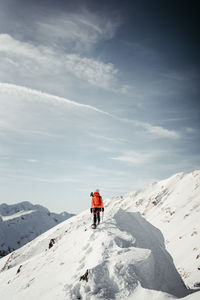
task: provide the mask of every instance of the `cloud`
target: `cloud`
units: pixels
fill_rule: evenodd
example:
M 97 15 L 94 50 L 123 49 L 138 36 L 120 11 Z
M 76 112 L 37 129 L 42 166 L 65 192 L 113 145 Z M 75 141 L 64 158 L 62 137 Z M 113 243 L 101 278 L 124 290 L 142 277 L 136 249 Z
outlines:
M 62 97 L 60 97 L 39 91 L 35 90 L 25 87 L 7 83 L 0 83 L 0 91 L 3 93 L 10 95 L 17 95 L 22 97 L 28 101 L 33 101 L 33 100 L 41 102 L 51 103 L 55 105 L 59 104 L 59 103 L 68 105 L 71 107 L 78 107 L 83 109 L 92 110 L 96 112 L 102 113 L 106 115 L 110 115 L 110 114 L 93 106 L 85 104 L 83 104 L 73 101 L 67 99 Z
M 44 41 L 52 42 L 54 45 L 62 43 L 66 49 L 80 53 L 87 51 L 99 42 L 105 40 L 109 40 L 113 38 L 115 34 L 117 29 L 121 23 L 119 19 L 108 17 L 104 14 L 100 14 L 92 12 L 86 9 L 80 9 L 79 11 L 73 12 L 64 13 L 60 13 L 51 17 L 44 17 L 41 21 L 37 21 L 36 26 L 38 35 L 43 37 Z
M 126 152 L 118 156 L 110 158 L 114 160 L 130 163 L 133 164 L 144 164 L 148 162 L 154 155 L 153 155 L 149 153 L 140 152 L 130 151 L 126 151 Z
M 132 120 L 125 118 L 120 118 L 122 122 L 131 123 L 138 127 L 146 129 L 151 135 L 161 138 L 167 138 L 176 139 L 180 138 L 180 133 L 174 130 L 169 130 L 161 126 L 152 125 L 152 124 L 146 122 L 142 122 L 137 120 Z
M 89 133 L 89 135 L 99 140 L 100 138 L 100 140 L 104 140 L 112 143 L 118 143 L 116 144 L 124 143 L 125 141 L 124 139 L 111 137 L 109 135 L 109 137 L 107 136 L 94 133 Z M 103 149 L 103 148 L 104 147 L 100 148 Z
M 188 81 L 199 81 L 199 73 L 192 69 L 187 69 L 185 70 L 179 71 L 175 71 L 163 73 L 159 74 L 164 78 L 165 78 L 169 79 L 173 81 L 178 81 L 183 83 L 184 84 L 188 83 Z
M 79 182 L 79 180 L 69 177 L 69 175 L 68 175 L 65 177 L 59 177 L 51 178 L 39 177 L 35 176 L 35 177 L 27 175 L 25 176 L 23 176 L 19 174 L 5 174 L 5 172 L 3 178 L 8 178 L 18 180 L 28 181 L 32 181 L 44 183 L 58 184 L 63 183 L 74 183 Z
M 146 164 L 153 163 L 158 159 L 164 155 L 168 153 L 168 152 L 164 150 L 156 151 L 157 150 L 151 151 L 141 151 L 139 152 L 131 150 L 129 151 L 125 151 L 120 155 L 113 157 L 110 158 L 113 160 L 115 160 L 133 164 L 136 165 Z
M 160 126 L 154 126 L 150 124 L 146 123 L 142 123 L 142 126 L 147 129 L 148 132 L 152 134 L 157 136 L 158 137 L 165 138 L 169 138 L 176 139 L 180 138 L 180 134 L 177 131 L 173 130 L 169 130 Z
M 36 47 L 32 44 L 31 43 L 23 42 L 20 41 L 15 39 L 9 35 L 7 34 L 0 34 L 0 51 L 5 53 L 23 56 L 25 56 L 29 58 L 40 60 L 42 57 L 43 59 L 43 53 L 46 54 L 44 53 L 48 54 L 50 51 L 45 47 Z
M 77 78 L 85 80 L 89 83 L 95 86 L 98 86 L 106 89 L 110 89 L 112 85 L 112 83 L 115 79 L 115 75 L 116 75 L 118 71 L 114 66 L 113 64 L 109 63 L 106 64 L 102 62 L 89 58 L 85 58 L 78 56 L 80 55 L 72 54 L 67 54 L 66 57 L 65 65 L 67 70 L 77 77 Z
M 71 137 L 73 144 L 77 139 L 73 139 L 73 136 L 81 133 L 87 135 L 88 128 L 91 128 L 92 121 L 95 117 L 96 124 L 98 122 L 102 122 L 103 116 L 111 120 L 111 115 L 107 112 L 100 109 L 94 106 L 80 103 L 71 100 L 35 90 L 28 88 L 6 83 L 0 83 L 0 101 L 1 105 L 0 116 L 0 132 L 2 132 L 2 136 L 10 136 L 10 141 L 12 136 L 20 135 L 22 138 L 26 137 L 28 138 L 28 142 L 36 138 L 38 142 L 44 142 L 50 140 L 52 141 L 60 139 L 64 140 Z M 16 143 L 16 139 L 12 140 Z
M 60 183 L 72 183 L 79 182 L 79 180 L 71 178 L 69 178 L 68 174 L 66 177 L 62 177 L 50 178 L 43 178 L 39 177 L 29 178 L 29 179 L 41 182 L 47 183 L 51 183 L 55 184 Z
M 7 34 L 0 34 L 0 60 L 4 67 L 8 69 L 9 65 L 13 73 L 15 69 L 16 71 L 23 76 L 34 76 L 44 74 L 48 75 L 51 74 L 63 76 L 70 74 L 77 78 L 87 82 L 92 85 L 107 89 L 112 88 L 118 71 L 112 63 L 106 63 L 90 58 L 83 57 L 78 54 L 66 54 L 59 50 L 40 45 L 36 46 L 31 43 L 23 42 L 19 41 Z
M 175 131 L 166 129 L 160 126 L 155 126 L 145 122 L 141 122 L 136 120 L 132 120 L 116 116 L 108 112 L 95 107 L 90 105 L 80 103 L 61 97 L 60 97 L 39 91 L 24 87 L 6 83 L 0 83 L 0 93 L 15 96 L 19 96 L 22 100 L 34 102 L 40 102 L 48 104 L 50 103 L 53 105 L 65 105 L 69 108 L 74 108 L 87 110 L 102 114 L 119 122 L 132 124 L 132 125 L 137 127 L 141 129 L 142 128 L 144 129 L 153 136 L 160 138 L 168 138 L 175 139 L 179 138 L 179 133 Z M 4 119 L 0 125 L 4 128 L 6 123 Z
M 33 163 L 40 163 L 40 160 L 34 159 L 25 159 L 26 162 Z
M 190 127 L 186 127 L 185 130 L 186 133 L 191 134 L 196 133 L 196 130 L 194 128 Z

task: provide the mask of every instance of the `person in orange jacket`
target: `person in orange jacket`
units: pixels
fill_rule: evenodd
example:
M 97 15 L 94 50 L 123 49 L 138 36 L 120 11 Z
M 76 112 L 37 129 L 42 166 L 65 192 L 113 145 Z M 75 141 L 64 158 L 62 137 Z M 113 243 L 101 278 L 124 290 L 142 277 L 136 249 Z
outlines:
M 94 217 L 93 221 L 93 225 L 96 226 L 97 219 L 98 221 L 98 225 L 100 222 L 100 214 L 101 210 L 103 213 L 104 209 L 103 202 L 102 197 L 101 197 L 98 189 L 97 188 L 93 194 L 93 191 L 90 195 L 92 196 L 91 205 L 91 209 L 90 207 L 91 214 L 92 212 Z

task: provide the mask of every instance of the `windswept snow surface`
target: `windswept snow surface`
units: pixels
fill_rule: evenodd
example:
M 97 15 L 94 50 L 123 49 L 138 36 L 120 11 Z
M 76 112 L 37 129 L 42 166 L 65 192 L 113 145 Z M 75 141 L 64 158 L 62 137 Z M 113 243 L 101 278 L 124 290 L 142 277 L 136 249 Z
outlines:
M 126 210 L 131 212 L 138 211 L 152 224 L 161 230 L 165 238 L 167 250 L 168 250 L 174 259 L 175 265 L 182 277 L 186 285 L 193 289 L 195 284 L 200 282 L 200 170 L 195 171 L 187 174 L 181 173 L 175 175 L 166 180 L 165 180 L 152 184 L 143 190 L 138 191 L 128 194 L 123 197 L 119 197 L 112 200 L 117 205 Z
M 32 300 L 38 299 L 47 300 L 75 300 L 79 299 L 88 300 L 109 299 L 164 300 L 187 296 L 190 292 L 185 286 L 179 274 L 174 266 L 172 258 L 165 248 L 164 238 L 161 232 L 142 217 L 140 213 L 125 211 L 115 205 L 113 201 L 107 201 L 104 220 L 95 230 L 91 229 L 91 216 L 88 210 L 60 224 L 38 237 L 33 241 L 0 260 L 0 299 L 15 300 L 27 299 Z M 189 300 L 197 299 L 195 294 L 190 295 Z M 52 246 L 49 250 L 49 242 L 53 241 Z M 81 276 L 86 279 L 80 281 Z
M 48 209 L 42 206 L 38 205 L 34 205 L 28 202 L 23 202 L 16 204 L 12 205 L 2 204 L 0 206 L 0 257 L 10 252 L 14 249 L 17 249 L 32 240 L 36 237 L 41 234 L 63 221 L 74 215 L 72 215 L 65 212 L 60 214 L 50 213 Z
M 189 174 L 178 174 L 166 180 L 153 184 L 142 191 L 134 192 L 123 197 L 116 197 L 105 201 L 105 213 L 103 222 L 94 231 L 90 226 L 92 219 L 89 210 L 71 218 L 51 229 L 16 251 L 0 260 L 0 299 L 9 300 L 36 299 L 47 300 L 73 300 L 77 299 L 88 300 L 112 299 L 135 300 L 161 300 L 174 299 L 195 300 L 200 299 L 200 291 L 187 288 L 184 282 L 199 282 L 198 273 L 196 269 L 199 258 L 195 257 L 199 252 L 199 221 L 197 217 L 199 209 L 199 184 L 200 172 L 196 171 Z M 177 270 L 178 263 L 185 270 L 190 270 L 188 277 L 184 277 L 184 273 Z M 176 268 L 172 259 L 175 258 Z

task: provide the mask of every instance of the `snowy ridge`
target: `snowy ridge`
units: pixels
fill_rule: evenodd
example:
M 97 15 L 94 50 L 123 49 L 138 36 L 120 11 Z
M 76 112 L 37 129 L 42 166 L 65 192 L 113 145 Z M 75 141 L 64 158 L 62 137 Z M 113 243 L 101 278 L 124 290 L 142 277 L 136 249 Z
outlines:
M 0 215 L 5 216 L 11 216 L 19 212 L 24 212 L 32 210 L 36 210 L 45 212 L 49 212 L 48 209 L 40 205 L 34 205 L 27 201 L 25 201 L 23 202 L 11 205 L 6 204 L 4 203 L 0 205 Z
M 182 277 L 174 264 L 173 255 L 169 253 L 167 247 L 185 239 L 177 239 L 177 232 L 183 235 L 186 228 L 183 221 L 189 226 L 196 222 L 196 209 L 190 210 L 198 200 L 197 196 L 199 171 L 193 173 L 182 175 L 178 174 L 167 180 L 152 185 L 142 191 L 132 193 L 123 197 L 117 197 L 105 201 L 105 213 L 103 222 L 94 230 L 90 228 L 92 216 L 88 210 L 59 224 L 16 251 L 0 260 L 0 298 L 7 300 L 13 299 L 17 300 L 26 299 L 33 300 L 38 299 L 47 300 L 73 300 L 77 299 L 90 300 L 110 299 L 145 300 L 156 300 L 176 299 L 195 300 L 200 299 L 200 292 L 187 288 Z M 191 260 L 190 252 L 192 236 L 183 243 L 186 250 L 177 248 L 175 254 L 181 254 Z M 167 243 L 164 235 L 158 227 L 153 225 L 145 218 L 153 217 L 157 222 L 168 235 L 172 234 L 171 240 Z M 169 216 L 169 222 L 162 222 L 168 214 L 168 207 L 174 210 L 176 205 L 176 212 Z M 191 221 L 188 223 L 185 213 L 189 208 Z M 177 228 L 170 234 L 171 225 L 174 221 Z M 189 201 L 185 197 L 189 195 L 192 200 L 189 207 L 185 204 Z M 153 203 L 155 199 L 160 203 Z M 197 277 L 192 273 L 193 279 Z M 182 223 L 176 223 L 181 219 Z M 190 189 L 188 193 L 184 190 Z
M 152 224 L 161 230 L 166 240 L 166 246 L 173 258 L 176 266 L 187 286 L 192 288 L 196 283 L 200 282 L 200 222 L 199 218 L 200 212 L 200 170 L 195 171 L 187 174 L 181 173 L 175 175 L 165 180 L 152 184 L 143 190 L 134 192 L 118 198 L 113 199 L 117 205 L 128 211 L 138 211 Z
M 29 210 L 31 211 L 21 211 L 16 213 L 12 215 L 6 216 L 1 216 L 2 221 L 6 221 L 15 219 L 23 216 L 34 212 L 34 210 Z
M 29 298 L 31 300 L 39 299 L 46 300 L 83 299 L 87 300 L 110 299 L 126 299 L 130 300 L 157 299 L 162 300 L 188 296 L 184 299 L 198 299 L 200 292 L 188 295 L 191 291 L 187 289 L 181 277 L 175 267 L 172 258 L 166 249 L 162 233 L 142 217 L 140 213 L 125 211 L 115 205 L 115 201 L 107 201 L 105 211 L 104 221 L 94 230 L 90 228 L 91 216 L 88 210 L 60 224 L 46 232 L 10 255 L 0 260 L 0 297 L 6 300 L 14 298 L 16 300 Z
M 67 219 L 73 215 L 66 213 L 58 214 L 50 213 L 48 209 L 42 206 L 38 205 L 34 205 L 28 202 L 23 202 L 16 204 L 12 205 L 2 204 L 0 206 L 0 257 L 5 255 L 14 250 L 12 249 L 17 249 L 32 240 L 39 235 L 48 230 L 59 223 Z

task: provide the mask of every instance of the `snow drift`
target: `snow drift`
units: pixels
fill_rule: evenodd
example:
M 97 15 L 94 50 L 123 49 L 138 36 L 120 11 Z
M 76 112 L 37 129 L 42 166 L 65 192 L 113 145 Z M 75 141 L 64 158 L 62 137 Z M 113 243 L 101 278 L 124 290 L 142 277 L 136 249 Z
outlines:
M 174 266 L 172 258 L 165 249 L 163 236 L 160 231 L 142 218 L 140 214 L 134 213 L 128 213 L 120 209 L 115 214 L 112 219 L 108 220 L 97 229 L 90 238 L 97 239 L 95 247 L 90 249 L 89 253 L 81 261 L 82 265 L 86 260 L 85 267 L 90 265 L 88 282 L 84 284 L 75 282 L 67 287 L 68 290 L 67 299 L 89 299 L 93 297 L 96 299 L 126 299 L 133 295 L 139 284 L 146 289 L 161 291 L 172 294 L 178 297 L 185 296 L 188 292 L 180 276 Z M 96 260 L 91 264 L 95 251 L 99 251 L 98 264 Z M 89 244 L 86 244 L 84 250 L 88 250 Z
M 168 179 L 156 182 L 141 190 L 130 193 L 124 196 L 109 200 L 127 211 L 134 212 L 136 211 L 141 213 L 150 223 L 160 229 L 165 239 L 167 249 L 174 259 L 175 265 L 182 277 L 186 285 L 192 288 L 200 283 L 200 221 L 199 217 L 200 213 L 200 171 L 197 170 L 187 174 L 181 173 L 176 174 Z

